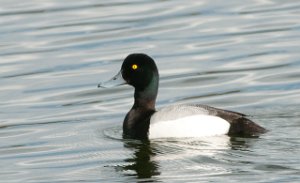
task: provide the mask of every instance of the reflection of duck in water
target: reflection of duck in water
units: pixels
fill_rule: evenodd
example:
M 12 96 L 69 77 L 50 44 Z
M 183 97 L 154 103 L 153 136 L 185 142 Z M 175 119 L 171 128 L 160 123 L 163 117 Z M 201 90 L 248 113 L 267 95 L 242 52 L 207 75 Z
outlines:
M 125 165 L 121 166 L 118 166 L 117 171 L 121 171 L 124 176 L 128 176 L 136 178 L 142 182 L 162 181 L 165 178 L 158 176 L 162 174 L 172 175 L 176 176 L 175 172 L 179 169 L 185 170 L 188 169 L 192 171 L 195 170 L 199 172 L 199 174 L 210 174 L 212 170 L 216 173 L 228 172 L 228 167 L 224 166 L 224 159 L 226 164 L 228 160 L 228 156 L 231 156 L 226 153 L 228 150 L 247 151 L 251 148 L 252 138 L 239 138 L 224 136 L 216 136 L 212 137 L 194 138 L 159 140 L 149 141 L 124 140 L 124 147 L 134 153 L 128 158 L 124 160 Z
M 132 142 L 125 142 L 124 145 L 125 147 L 130 149 L 134 151 L 134 155 L 133 158 L 126 159 L 125 161 L 130 164 L 123 167 L 122 169 L 125 171 L 134 171 L 136 174 L 137 178 L 143 179 L 144 178 L 151 178 L 151 177 L 156 175 L 160 175 L 158 164 L 154 161 L 153 161 L 151 157 L 155 155 L 151 147 L 151 145 L 148 141 L 142 142 L 138 142 L 134 141 Z
M 176 105 L 164 108 L 158 111 L 155 110 L 155 103 L 158 91 L 159 76 L 157 67 L 153 59 L 145 54 L 130 54 L 124 61 L 119 73 L 109 81 L 99 84 L 99 87 L 110 87 L 127 83 L 135 88 L 134 99 L 134 104 L 133 106 L 126 116 L 123 125 L 123 131 L 124 137 L 129 138 L 144 139 L 151 138 L 174 137 L 200 137 L 226 134 L 231 135 L 252 136 L 260 133 L 264 133 L 266 130 L 250 120 L 243 114 L 202 105 Z

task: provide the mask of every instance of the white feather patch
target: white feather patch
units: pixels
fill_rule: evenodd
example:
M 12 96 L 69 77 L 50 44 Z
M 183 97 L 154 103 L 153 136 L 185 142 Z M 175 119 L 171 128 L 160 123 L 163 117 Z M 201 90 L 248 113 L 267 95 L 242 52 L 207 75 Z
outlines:
M 172 137 L 176 138 L 191 137 L 201 137 L 221 135 L 227 134 L 231 125 L 225 120 L 219 117 L 205 114 L 200 114 L 196 115 L 188 116 L 176 119 L 161 121 L 156 119 L 154 123 L 151 117 L 149 132 L 149 139 L 160 138 L 168 138 Z

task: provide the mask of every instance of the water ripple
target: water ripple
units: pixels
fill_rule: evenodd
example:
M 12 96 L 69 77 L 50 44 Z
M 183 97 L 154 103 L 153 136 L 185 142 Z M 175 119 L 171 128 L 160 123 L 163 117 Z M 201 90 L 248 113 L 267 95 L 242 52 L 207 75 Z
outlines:
M 299 50 L 299 11 L 300 3 L 296 1 L 257 0 L 239 1 L 181 1 L 137 0 L 128 2 L 123 0 L 104 2 L 93 0 L 75 2 L 71 1 L 47 0 L 40 2 L 33 0 L 28 1 L 13 0 L 2 2 L 0 10 L 1 39 L 0 48 L 1 63 L 0 76 L 0 115 L 0 159 L 1 165 L 0 179 L 5 182 L 184 182 L 297 182 L 299 178 L 299 105 L 300 99 Z M 202 103 L 250 114 L 252 119 L 271 131 L 259 138 L 233 138 L 225 137 L 206 139 L 162 139 L 149 142 L 122 139 L 122 121 L 132 104 L 133 91 L 131 87 L 125 86 L 105 90 L 96 88 L 97 84 L 118 72 L 123 58 L 131 52 L 146 52 L 156 60 L 161 75 L 159 95 L 157 102 L 158 108 L 174 103 Z

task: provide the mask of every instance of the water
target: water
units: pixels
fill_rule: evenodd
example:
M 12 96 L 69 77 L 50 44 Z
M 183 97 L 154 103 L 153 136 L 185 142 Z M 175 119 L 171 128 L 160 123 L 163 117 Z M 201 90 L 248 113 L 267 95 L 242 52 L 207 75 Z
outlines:
M 38 1 L 2 0 L 0 11 L 0 38 L 0 86 L 0 182 L 7 183 L 18 182 L 71 182 L 233 182 L 300 182 L 300 162 L 300 125 L 299 121 L 300 111 L 300 2 L 296 1 L 263 0 L 233 1 L 159 1 L 155 0 L 115 1 L 70 1 L 50 0 Z M 163 139 L 147 142 L 121 139 L 121 127 L 124 116 L 131 106 L 133 90 L 128 85 L 112 89 L 97 89 L 97 84 L 109 78 L 119 70 L 123 58 L 132 52 L 143 52 L 152 56 L 156 61 L 160 71 L 161 79 L 157 106 L 158 108 L 174 103 L 200 103 L 250 114 L 252 119 L 271 131 L 257 138 L 230 138 L 226 136 L 201 139 Z

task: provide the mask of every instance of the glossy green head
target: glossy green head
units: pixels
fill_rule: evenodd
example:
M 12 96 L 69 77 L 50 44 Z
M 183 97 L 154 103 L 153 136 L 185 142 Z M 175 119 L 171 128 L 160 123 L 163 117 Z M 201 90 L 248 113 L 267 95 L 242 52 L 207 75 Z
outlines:
M 128 56 L 127 56 L 124 61 L 121 68 L 121 73 L 124 80 L 130 85 L 134 86 L 137 90 L 142 91 L 146 89 L 155 89 L 155 87 L 158 87 L 158 71 L 155 63 L 153 59 L 147 55 L 143 54 L 132 54 Z
M 158 89 L 159 77 L 158 70 L 154 61 L 152 58 L 145 54 L 140 53 L 130 54 L 130 55 L 126 57 L 118 74 L 108 81 L 99 84 L 98 87 L 108 88 L 119 85 L 126 84 L 132 85 L 135 89 L 135 95 L 134 93 L 135 101 L 135 106 L 144 106 L 154 108 L 156 98 Z

